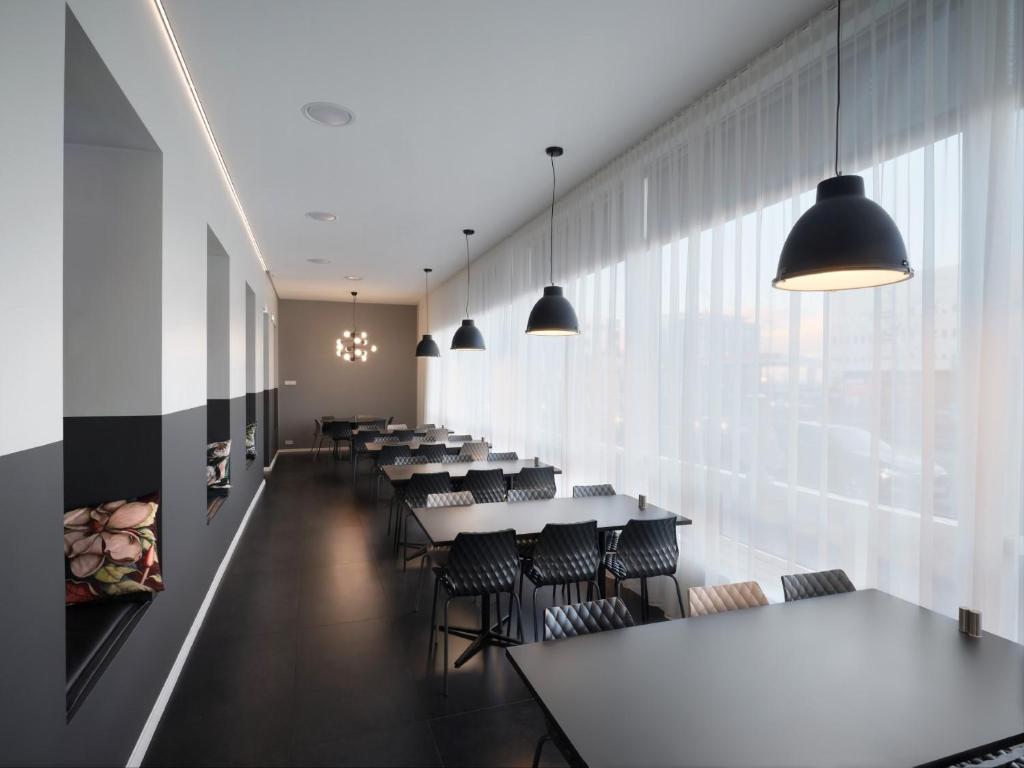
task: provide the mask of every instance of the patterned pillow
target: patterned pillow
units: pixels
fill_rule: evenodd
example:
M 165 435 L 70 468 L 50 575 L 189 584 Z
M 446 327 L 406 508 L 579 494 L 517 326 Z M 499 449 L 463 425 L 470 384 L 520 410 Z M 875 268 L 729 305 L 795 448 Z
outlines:
M 256 423 L 246 425 L 246 436 L 245 440 L 246 456 L 247 460 L 255 460 L 256 456 Z
M 230 481 L 230 456 L 231 440 L 207 444 L 207 485 L 209 489 L 218 490 L 229 490 L 231 486 Z
M 68 605 L 115 598 L 138 593 L 163 591 L 164 587 L 158 555 L 157 537 L 159 504 L 157 493 L 134 501 L 119 500 L 70 510 L 64 514 L 64 540 L 66 585 L 65 598 Z

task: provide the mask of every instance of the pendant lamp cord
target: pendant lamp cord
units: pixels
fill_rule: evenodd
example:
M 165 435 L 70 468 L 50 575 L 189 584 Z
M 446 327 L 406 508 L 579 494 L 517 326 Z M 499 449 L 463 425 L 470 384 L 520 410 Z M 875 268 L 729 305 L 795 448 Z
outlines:
M 429 274 L 425 269 L 425 289 L 426 311 L 426 315 L 428 330 L 429 328 L 429 317 L 430 319 L 429 310 Z
M 838 0 L 837 5 L 837 20 L 836 29 L 837 51 L 837 88 L 836 107 L 835 130 L 835 161 L 834 170 L 837 177 L 841 175 L 839 167 L 840 120 L 841 86 L 841 4 L 842 0 Z
M 469 318 L 469 304 L 470 282 L 470 264 L 469 235 L 465 234 L 467 261 L 467 284 L 466 307 L 466 317 Z
M 550 213 L 549 244 L 550 276 L 550 283 L 554 286 L 553 271 L 553 239 L 554 215 L 556 188 L 556 182 L 555 159 L 554 155 L 550 155 L 550 159 L 552 172 L 552 195 Z

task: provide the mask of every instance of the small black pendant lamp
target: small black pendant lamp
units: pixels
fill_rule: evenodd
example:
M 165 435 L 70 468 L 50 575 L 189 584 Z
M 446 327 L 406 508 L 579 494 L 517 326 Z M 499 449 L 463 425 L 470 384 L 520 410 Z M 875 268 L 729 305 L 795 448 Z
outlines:
M 912 278 L 914 273 L 909 264 L 904 242 L 895 223 L 882 207 L 866 197 L 863 177 L 855 175 L 842 176 L 839 169 L 839 118 L 841 74 L 841 0 L 837 9 L 837 80 L 835 176 L 818 183 L 816 203 L 797 220 L 787 238 L 781 253 L 773 286 L 780 289 L 798 291 L 829 291 L 883 286 Z
M 580 334 L 578 319 L 570 302 L 564 297 L 562 287 L 555 285 L 553 275 L 553 235 L 556 180 L 554 159 L 564 154 L 562 147 L 552 146 L 545 150 L 550 159 L 553 178 L 549 240 L 550 277 L 551 285 L 545 286 L 543 296 L 536 302 L 529 315 L 526 333 L 532 335 L 557 336 L 576 335 Z
M 451 349 L 459 351 L 482 351 L 486 349 L 482 334 L 469 317 L 470 264 L 469 237 L 476 232 L 471 229 L 462 230 L 466 240 L 467 266 L 466 272 L 467 276 L 466 316 L 461 325 L 456 331 L 451 342 Z
M 431 334 L 425 333 L 417 345 L 416 350 L 416 357 L 440 357 L 440 353 L 438 345 L 433 339 Z M 430 325 L 429 302 L 429 274 L 433 270 L 430 268 L 424 268 L 425 278 L 426 325 L 428 329 Z
M 562 294 L 562 287 L 555 285 L 555 185 L 557 180 L 555 176 L 555 158 L 562 157 L 562 146 L 549 146 L 545 152 L 551 160 L 551 228 L 548 234 L 548 254 L 551 270 L 550 274 L 551 286 L 544 286 L 544 294 L 529 312 L 529 318 L 526 322 L 526 332 L 531 336 L 577 336 L 580 332 L 580 323 L 571 304 Z

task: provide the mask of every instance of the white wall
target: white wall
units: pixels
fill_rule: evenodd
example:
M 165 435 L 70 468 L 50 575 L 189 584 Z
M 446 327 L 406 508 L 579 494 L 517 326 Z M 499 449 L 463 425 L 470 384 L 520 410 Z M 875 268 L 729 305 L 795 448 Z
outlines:
M 0 341 L 0 456 L 56 441 L 62 437 L 63 87 L 65 4 L 62 0 L 4 0 L 0 5 L 0 103 L 7 105 L 0 113 L 0 160 L 4 181 L 0 186 L 0 302 L 7 326 Z M 194 110 L 153 4 L 143 0 L 72 0 L 67 3 L 163 153 L 162 382 L 162 414 L 206 404 L 206 227 L 212 227 L 231 258 L 231 397 L 245 393 L 244 282 L 256 291 L 256 306 L 277 314 L 277 299 L 249 241 Z M 257 359 L 258 390 L 277 385 L 262 381 L 262 361 Z M 257 338 L 257 356 L 262 354 L 262 339 Z
M 0 187 L 0 305 L 3 309 L 3 329 L 0 333 L 0 456 L 58 441 L 62 434 L 62 350 L 63 342 L 62 245 L 63 81 L 64 3 L 33 0 L 4 0 L 0 5 L 0 105 L 0 165 L 3 182 Z

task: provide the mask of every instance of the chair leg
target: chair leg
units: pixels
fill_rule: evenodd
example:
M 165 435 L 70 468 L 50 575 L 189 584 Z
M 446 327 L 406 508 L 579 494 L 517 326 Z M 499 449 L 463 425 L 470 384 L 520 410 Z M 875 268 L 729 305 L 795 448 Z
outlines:
M 436 644 L 436 619 L 437 599 L 439 591 L 440 579 L 435 576 L 435 583 L 433 593 L 430 631 L 428 639 L 428 662 Z
M 447 598 L 444 607 L 444 658 L 443 681 L 443 693 L 446 698 L 448 695 L 448 669 L 449 647 L 448 621 L 449 605 L 452 598 Z
M 532 764 L 532 768 L 538 768 L 544 744 L 548 741 L 549 737 L 545 732 L 538 740 L 535 747 Z
M 540 622 L 537 604 L 537 592 L 542 587 L 534 586 L 533 595 L 534 633 L 534 642 L 538 642 L 538 631 Z
M 670 575 L 669 577 L 672 581 L 676 591 L 681 617 L 682 618 L 686 618 L 686 615 L 681 595 L 681 591 L 677 580 L 674 575 Z
M 524 635 L 521 606 L 521 602 L 518 596 L 513 593 L 512 592 L 511 597 L 514 601 L 516 606 L 517 622 L 517 637 L 520 643 L 522 643 Z M 511 617 L 511 604 L 512 600 L 510 600 L 510 619 Z

